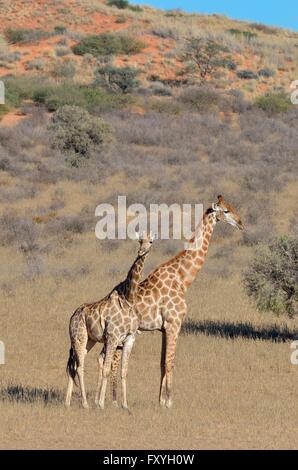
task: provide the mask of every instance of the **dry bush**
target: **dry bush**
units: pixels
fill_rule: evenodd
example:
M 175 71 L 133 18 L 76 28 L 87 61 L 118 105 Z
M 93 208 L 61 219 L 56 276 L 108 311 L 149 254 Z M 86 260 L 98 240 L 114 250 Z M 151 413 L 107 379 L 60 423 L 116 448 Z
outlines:
M 7 212 L 1 216 L 1 245 L 13 245 L 25 253 L 29 253 L 34 251 L 38 249 L 38 241 L 39 231 L 37 226 L 32 220 L 17 216 L 12 213 Z
M 298 314 L 298 283 L 297 274 L 298 252 L 298 241 L 297 237 L 288 237 L 284 236 L 271 242 L 270 244 L 260 246 L 244 275 L 244 284 L 248 294 L 255 300 L 259 309 L 265 311 L 272 311 L 277 315 L 287 313 L 290 317 Z

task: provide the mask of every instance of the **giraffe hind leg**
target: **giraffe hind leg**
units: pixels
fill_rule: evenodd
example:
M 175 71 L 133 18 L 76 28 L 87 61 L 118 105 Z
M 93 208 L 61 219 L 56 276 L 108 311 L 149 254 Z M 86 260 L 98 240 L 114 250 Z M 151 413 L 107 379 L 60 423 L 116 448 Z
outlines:
M 90 340 L 88 342 L 87 333 L 85 338 L 81 341 L 77 343 L 75 347 L 77 359 L 77 373 L 79 380 L 80 387 L 81 393 L 82 404 L 83 408 L 89 408 L 87 400 L 84 379 L 84 366 L 86 354 L 90 351 L 95 344 L 95 342 Z
M 117 393 L 118 375 L 118 371 L 121 360 L 122 352 L 122 347 L 118 347 L 115 352 L 112 363 L 111 370 L 111 381 L 112 401 L 114 406 L 118 406 L 117 399 Z

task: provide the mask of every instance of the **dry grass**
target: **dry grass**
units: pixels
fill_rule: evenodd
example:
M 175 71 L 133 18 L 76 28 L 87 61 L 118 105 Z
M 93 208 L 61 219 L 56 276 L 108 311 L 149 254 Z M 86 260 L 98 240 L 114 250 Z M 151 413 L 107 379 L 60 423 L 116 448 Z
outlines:
M 109 399 L 104 413 L 93 407 L 88 411 L 80 409 L 78 392 L 70 410 L 65 409 L 62 402 L 66 384 L 65 365 L 69 346 L 67 328 L 70 313 L 83 301 L 101 298 L 125 273 L 135 248 L 133 242 L 118 243 L 115 250 L 107 252 L 105 243 L 96 242 L 91 234 L 84 234 L 66 250 L 57 249 L 46 257 L 46 272 L 33 281 L 16 274 L 23 271 L 24 255 L 14 255 L 7 249 L 1 251 L 1 259 L 4 266 L 9 258 L 15 270 L 11 286 L 12 292 L 2 291 L 1 339 L 5 342 L 7 350 L 6 365 L 1 368 L 0 416 L 2 424 L 0 434 L 1 448 L 255 448 L 297 448 L 296 422 L 298 415 L 294 403 L 297 375 L 297 369 L 290 364 L 290 343 L 297 335 L 297 323 L 260 315 L 248 301 L 241 289 L 238 274 L 250 254 L 247 248 L 238 248 L 231 261 L 234 273 L 222 279 L 217 275 L 228 261 L 217 257 L 218 244 L 212 245 L 206 267 L 191 288 L 188 296 L 190 325 L 189 333 L 180 335 L 175 372 L 175 402 L 173 410 L 160 410 L 158 403 L 160 333 L 143 333 L 138 337 L 130 364 L 129 383 L 129 400 L 132 414 L 113 408 Z M 87 387 L 90 405 L 94 399 L 96 376 L 96 349 L 87 358 Z M 150 260 L 155 264 L 166 257 L 162 252 L 165 242 L 158 242 Z M 67 273 L 75 273 L 82 264 L 83 259 L 89 270 L 69 278 Z M 8 272 L 3 272 L 1 278 L 9 279 Z
M 28 116 L 7 115 L 0 127 L 0 257 L 1 261 L 0 282 L 1 303 L 0 338 L 6 344 L 6 366 L 0 366 L 0 448 L 108 448 L 112 449 L 297 448 L 296 367 L 290 364 L 290 342 L 298 337 L 298 321 L 261 314 L 248 300 L 241 286 L 241 274 L 252 254 L 252 245 L 273 235 L 287 233 L 295 227 L 297 191 L 297 109 L 271 117 L 253 106 L 253 97 L 281 86 L 286 89 L 297 72 L 297 35 L 283 30 L 270 31 L 221 16 L 165 14 L 146 7 L 143 12 L 120 11 L 126 22 L 117 22 L 119 11 L 95 0 L 35 3 L 35 12 L 29 11 L 26 1 L 15 10 L 15 1 L 5 4 L 0 13 L 4 17 L 1 29 L 10 26 L 44 29 L 52 33 L 55 26 L 66 26 L 66 33 L 28 47 L 22 46 L 18 61 L 11 64 L 11 73 L 22 76 L 16 80 L 25 87 L 24 64 L 40 57 L 46 61 L 41 84 L 53 70 L 62 83 L 65 70 L 64 52 L 55 54 L 58 45 L 66 49 L 74 66 L 74 83 L 92 83 L 97 65 L 93 57 L 74 58 L 70 49 L 83 35 L 115 30 L 144 39 L 148 47 L 131 60 L 125 57 L 115 59 L 116 65 L 136 65 L 142 70 L 142 86 L 125 108 L 92 109 L 93 114 L 102 116 L 115 130 L 115 140 L 99 155 L 95 152 L 78 168 L 72 168 L 61 153 L 52 149 L 48 124 L 51 114 L 27 101 L 20 112 Z M 239 209 L 246 227 L 243 235 L 229 227 L 217 227 L 203 271 L 190 289 L 188 297 L 189 312 L 187 323 L 179 339 L 174 380 L 174 409 L 162 410 L 158 407 L 160 333 L 142 333 L 137 339 L 130 365 L 128 396 L 132 414 L 112 407 L 110 398 L 104 413 L 93 407 L 88 411 L 81 409 L 78 391 L 71 409 L 64 409 L 63 400 L 67 381 L 65 369 L 69 346 L 68 323 L 72 311 L 83 302 L 99 299 L 125 276 L 136 249 L 133 242 L 100 242 L 94 237 L 95 207 L 102 202 L 116 203 L 117 195 L 126 194 L 129 203 L 210 203 L 220 191 Z M 193 100 L 203 92 L 197 89 L 190 103 L 175 82 L 180 53 L 186 38 L 198 34 L 225 42 L 239 68 L 256 70 L 274 65 L 276 77 L 244 83 L 236 79 L 236 71 L 225 70 L 213 83 L 214 107 L 200 108 Z M 145 273 L 182 248 L 180 242 L 156 242 Z M 97 347 L 87 358 L 87 387 L 90 405 L 95 395 Z M 249 42 L 242 37 L 236 38 L 226 31 L 232 28 L 258 33 L 258 38 Z M 1 39 L 0 54 L 17 53 Z M 150 74 L 157 74 L 158 84 L 149 83 Z M 83 68 L 87 72 L 83 80 L 76 72 Z M 7 68 L 0 65 L 0 75 L 7 75 Z M 26 72 L 28 81 L 34 87 L 32 75 Z

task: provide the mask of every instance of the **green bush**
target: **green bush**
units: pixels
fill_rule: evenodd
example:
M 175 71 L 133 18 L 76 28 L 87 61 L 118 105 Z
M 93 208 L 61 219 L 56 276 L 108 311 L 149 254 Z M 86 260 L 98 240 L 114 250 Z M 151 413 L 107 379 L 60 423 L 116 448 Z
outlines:
M 23 100 L 32 100 L 38 104 L 45 105 L 49 111 L 55 111 L 60 107 L 67 105 L 73 105 L 82 107 L 90 111 L 94 110 L 99 112 L 108 111 L 119 108 L 133 102 L 132 97 L 119 93 L 111 93 L 99 87 L 83 85 L 77 84 L 69 80 L 65 80 L 60 83 L 56 83 L 46 78 L 28 75 L 15 78 L 4 79 L 6 94 L 6 104 L 9 109 L 21 106 Z M 1 111 L 3 115 L 8 110 L 2 106 Z
M 276 72 L 272 69 L 265 68 L 267 69 L 262 69 L 258 71 L 258 75 L 261 77 L 268 78 L 274 77 L 276 74 Z
M 177 100 L 191 106 L 200 112 L 206 111 L 211 109 L 215 107 L 219 102 L 219 96 L 217 92 L 212 89 L 205 86 L 198 87 L 195 86 L 184 89 Z
M 237 72 L 238 79 L 239 78 L 245 80 L 257 79 L 258 77 L 258 75 L 257 74 L 250 70 L 241 70 Z
M 5 36 L 7 40 L 10 44 L 21 44 L 32 43 L 40 41 L 40 40 L 48 38 L 51 34 L 51 33 L 44 31 L 36 29 L 12 29 L 10 28 L 5 30 Z
M 76 70 L 75 64 L 71 61 L 66 61 L 62 62 L 56 62 L 53 67 L 51 71 L 51 75 L 55 78 L 69 78 L 69 79 L 74 77 Z
M 110 6 L 114 6 L 120 9 L 127 9 L 129 6 L 129 1 L 127 0 L 108 0 L 107 5 Z
M 122 95 L 107 92 L 98 87 L 93 87 L 66 82 L 64 82 L 59 86 L 52 88 L 40 89 L 38 90 L 39 96 L 35 94 L 34 99 L 40 103 L 44 103 L 49 111 L 55 111 L 59 108 L 65 105 L 72 105 L 79 106 L 88 110 L 89 111 L 95 110 L 102 111 L 107 111 L 119 108 L 126 104 L 130 101 Z
M 290 99 L 284 94 L 282 93 L 275 94 L 273 93 L 269 93 L 265 95 L 260 97 L 256 101 L 256 105 L 268 114 L 272 115 L 285 112 L 289 110 L 292 106 Z
M 54 33 L 58 35 L 62 35 L 67 33 L 67 28 L 65 26 L 61 25 L 58 25 L 54 27 Z
M 274 241 L 268 245 L 263 245 L 259 247 L 250 265 L 244 275 L 244 284 L 248 295 L 254 299 L 258 307 L 262 311 L 271 311 L 278 315 L 286 313 L 290 316 L 298 315 L 298 277 L 297 273 L 298 261 L 298 238 L 284 236 Z
M 87 36 L 80 41 L 77 45 L 73 46 L 73 51 L 76 55 L 80 55 L 91 54 L 96 57 L 101 56 L 106 56 L 115 54 L 135 54 L 140 52 L 145 46 L 142 42 L 130 37 L 117 35 L 112 33 L 103 33 L 105 34 Z
M 128 93 L 132 91 L 139 86 L 139 82 L 136 78 L 139 72 L 136 68 L 126 67 L 120 68 L 112 66 L 107 66 L 97 69 L 97 82 L 101 85 L 106 86 L 110 89 L 114 91 L 118 92 L 119 90 L 124 93 Z
M 111 141 L 112 135 L 112 128 L 101 118 L 92 116 L 89 112 L 77 106 L 71 106 L 65 105 L 54 113 L 48 128 L 52 134 L 52 146 L 58 149 L 63 153 L 67 155 L 73 166 L 78 166 L 81 158 L 89 158 L 93 150 L 100 150 L 102 145 Z
M 138 5 L 131 5 L 128 0 L 108 0 L 107 5 L 110 6 L 114 6 L 118 8 L 119 9 L 130 9 L 130 10 L 135 12 L 139 12 L 143 11 L 141 7 Z

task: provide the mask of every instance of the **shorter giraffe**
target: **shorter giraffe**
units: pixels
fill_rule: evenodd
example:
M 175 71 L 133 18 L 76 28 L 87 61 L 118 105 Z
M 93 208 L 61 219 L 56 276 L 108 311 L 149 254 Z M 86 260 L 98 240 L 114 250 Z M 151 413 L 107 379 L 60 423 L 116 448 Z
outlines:
M 69 379 L 66 400 L 66 406 L 70 406 L 74 380 L 77 374 L 78 375 L 81 392 L 83 408 L 88 408 L 84 382 L 84 366 L 85 356 L 98 341 L 104 343 L 104 354 L 99 355 L 99 374 L 95 401 L 103 410 L 104 406 L 106 389 L 108 377 L 110 373 L 112 360 L 117 347 L 122 347 L 122 362 L 121 366 L 122 388 L 122 406 L 127 409 L 126 382 L 128 361 L 134 342 L 139 323 L 137 315 L 133 305 L 135 293 L 143 271 L 145 260 L 151 249 L 153 238 L 151 234 L 148 236 L 144 235 L 138 239 L 140 244 L 137 257 L 131 267 L 125 280 L 119 284 L 105 297 L 97 302 L 82 305 L 72 315 L 69 328 L 71 345 L 67 368 Z

